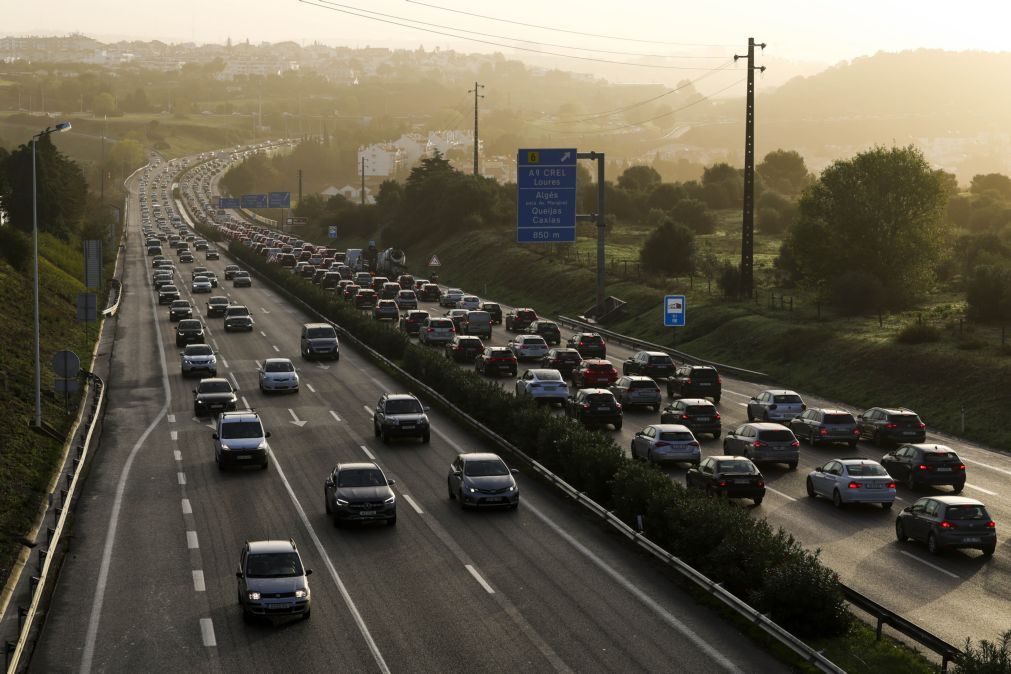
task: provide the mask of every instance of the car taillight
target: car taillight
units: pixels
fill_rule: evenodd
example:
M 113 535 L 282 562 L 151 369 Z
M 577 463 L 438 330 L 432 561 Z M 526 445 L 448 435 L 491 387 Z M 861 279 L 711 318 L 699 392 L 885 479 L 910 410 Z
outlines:
M 692 383 L 692 382 L 691 378 L 687 378 L 685 381 L 685 384 L 690 386 Z
M 758 448 L 764 447 L 768 445 L 764 442 L 759 440 L 757 440 L 753 443 L 753 447 Z
M 989 521 L 986 523 L 986 527 L 989 528 L 994 528 L 997 526 L 996 525 L 995 521 Z
M 681 420 L 689 420 L 689 418 L 690 418 L 688 414 L 681 414 L 680 417 Z
M 858 489 L 861 487 L 861 483 L 855 481 L 851 481 L 848 485 L 849 490 L 850 489 Z
M 921 422 L 918 425 L 921 430 L 924 430 L 926 426 L 925 427 L 925 423 Z
M 959 470 L 961 471 L 965 471 L 966 470 L 966 466 L 964 464 L 960 464 L 959 466 Z
M 941 521 L 940 524 L 941 528 L 950 529 L 958 528 L 956 526 L 956 525 L 949 521 Z
M 921 465 L 918 466 L 918 470 L 925 471 L 929 469 L 930 468 L 926 465 L 921 464 Z
M 426 327 L 426 332 L 429 333 L 430 333 L 434 332 L 434 328 L 430 327 L 428 327 L 427 329 Z
M 584 403 L 580 406 L 584 409 L 589 409 L 590 405 L 588 403 Z
M 721 418 L 721 416 L 719 412 L 716 412 L 714 417 L 716 420 L 720 420 Z
M 689 445 L 695 447 L 700 447 L 700 443 L 696 440 L 692 440 L 694 441 L 689 442 Z
M 760 479 L 756 481 L 756 486 L 760 487 L 764 487 L 765 486 L 764 482 L 765 481 Z
M 855 435 L 860 435 L 860 429 L 858 428 L 853 428 L 852 433 Z
M 718 484 L 719 487 L 726 487 L 730 484 L 727 481 L 723 480 L 721 480 Z
M 886 425 L 885 423 L 885 428 L 891 430 L 897 428 L 897 424 L 893 423 L 887 423 Z
M 890 482 L 886 485 L 888 489 L 895 489 L 896 487 L 896 483 L 894 482 Z
M 819 434 L 824 436 L 828 434 L 828 430 L 825 428 L 823 427 L 819 429 Z
M 800 444 L 798 440 L 795 440 L 791 442 L 791 447 L 799 447 Z
M 585 346 L 585 342 L 581 341 L 579 342 L 579 346 Z
M 620 410 L 622 409 L 622 407 L 621 403 L 617 402 L 615 404 L 617 409 Z
M 718 384 L 722 384 L 722 378 L 718 376 L 717 381 Z

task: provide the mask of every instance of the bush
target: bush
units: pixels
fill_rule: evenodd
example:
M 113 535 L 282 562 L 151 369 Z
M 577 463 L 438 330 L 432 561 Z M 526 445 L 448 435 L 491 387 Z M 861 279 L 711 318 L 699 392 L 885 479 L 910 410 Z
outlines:
M 895 340 L 900 343 L 907 344 L 917 344 L 935 342 L 939 341 L 941 337 L 941 331 L 934 326 L 920 323 L 914 323 L 906 326 L 896 335 Z
M 885 291 L 880 281 L 871 273 L 864 270 L 851 270 L 832 280 L 829 289 L 829 301 L 841 314 L 849 316 L 862 315 L 873 313 L 881 309 L 885 303 Z
M 1011 629 L 1001 634 L 998 642 L 991 642 L 983 639 L 978 646 L 973 646 L 971 640 L 967 638 L 962 657 L 957 660 L 954 670 L 955 674 L 1011 674 Z
M 976 268 L 968 281 L 966 292 L 969 318 L 980 321 L 997 321 L 1011 319 L 1011 270 L 1005 267 L 996 265 L 983 265 Z
M 717 285 L 725 298 L 739 298 L 741 291 L 741 278 L 740 269 L 736 266 L 729 262 L 726 262 L 720 271 L 717 280 Z
M 32 258 L 32 245 L 30 236 L 8 225 L 0 227 L 0 253 L 14 269 L 20 272 L 28 271 Z

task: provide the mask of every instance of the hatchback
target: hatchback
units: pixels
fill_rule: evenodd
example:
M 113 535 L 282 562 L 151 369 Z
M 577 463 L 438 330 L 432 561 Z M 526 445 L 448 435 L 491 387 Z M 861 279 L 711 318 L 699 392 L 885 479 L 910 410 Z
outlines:
M 463 295 L 456 304 L 456 308 L 464 309 L 468 311 L 477 310 L 481 303 L 481 299 L 473 295 Z
M 609 386 L 618 380 L 618 372 L 608 360 L 600 359 L 588 359 L 581 362 L 572 372 L 573 385 L 577 388 L 583 388 L 589 386 Z
M 429 312 L 422 310 L 412 310 L 405 313 L 407 314 L 402 314 L 399 323 L 400 329 L 409 335 L 417 336 L 422 325 L 429 316 Z
M 448 495 L 451 500 L 457 500 L 462 508 L 472 507 L 505 507 L 516 510 L 519 503 L 519 490 L 514 477 L 518 470 L 510 469 L 498 455 L 491 453 L 463 453 L 458 455 L 450 466 L 447 478 L 447 487 Z
M 789 421 L 803 412 L 807 408 L 802 399 L 796 392 L 787 390 L 766 390 L 752 397 L 747 404 L 747 415 L 748 421 Z
M 522 332 L 526 330 L 530 324 L 538 320 L 538 316 L 535 310 L 531 308 L 517 308 L 508 312 L 505 317 L 505 327 L 507 331 L 518 332 Z
M 475 336 L 457 335 L 452 342 L 446 344 L 444 353 L 447 359 L 451 359 L 457 362 L 464 363 L 472 363 L 477 356 L 485 349 L 484 345 L 480 338 Z
M 966 480 L 966 466 L 952 449 L 944 445 L 928 444 L 907 444 L 882 456 L 881 463 L 895 479 L 903 480 L 910 490 L 914 490 L 920 485 L 951 485 L 955 493 L 959 493 L 963 490 Z
M 373 320 L 391 320 L 395 322 L 399 321 L 399 312 L 396 301 L 392 299 L 380 299 L 373 310 Z
M 419 341 L 423 344 L 427 345 L 434 344 L 444 344 L 453 340 L 455 336 L 456 332 L 453 321 L 447 318 L 433 317 L 429 317 L 424 321 L 419 329 Z
M 556 369 L 566 378 L 571 378 L 573 370 L 582 362 L 582 358 L 577 350 L 569 348 L 552 348 L 541 360 L 541 366 L 547 368 Z
M 514 354 L 510 349 L 503 347 L 486 347 L 483 352 L 475 358 L 475 370 L 487 376 L 505 374 L 515 377 L 517 373 L 517 360 Z
M 673 424 L 655 424 L 646 427 L 636 433 L 631 442 L 631 458 L 646 460 L 651 464 L 658 463 L 685 462 L 697 466 L 701 459 L 700 444 L 689 429 L 685 425 Z
M 289 358 L 266 358 L 258 371 L 259 388 L 261 392 L 274 391 L 289 391 L 297 393 L 299 389 L 299 376 L 295 367 Z
M 743 424 L 725 436 L 723 444 L 724 450 L 727 454 L 742 455 L 756 463 L 787 463 L 790 470 L 796 470 L 799 460 L 799 442 L 789 429 L 777 423 L 760 422 Z
M 304 568 L 296 546 L 293 540 L 265 540 L 261 541 L 247 541 L 243 546 L 236 575 L 238 582 L 238 600 L 243 612 L 244 619 L 248 620 L 255 616 L 266 617 L 298 615 L 308 619 L 311 613 L 311 597 L 307 578 L 313 571 Z
M 721 416 L 713 402 L 703 398 L 681 398 L 670 403 L 661 413 L 660 422 L 666 424 L 670 423 L 686 425 L 696 436 L 703 434 L 712 434 L 714 440 L 721 436 L 722 430 Z
M 650 377 L 655 380 L 671 376 L 675 370 L 675 366 L 671 357 L 667 353 L 656 351 L 639 351 L 622 363 L 622 375 L 641 375 Z
M 811 447 L 815 447 L 818 443 L 845 443 L 854 448 L 859 438 L 859 430 L 854 416 L 845 410 L 809 408 L 800 415 L 791 420 L 788 425 L 798 438 L 807 440 Z
M 761 505 L 766 491 L 764 477 L 754 463 L 744 456 L 724 456 L 710 456 L 703 459 L 697 467 L 690 468 L 686 475 L 686 483 L 689 488 L 699 489 L 712 496 L 720 496 L 730 498 L 747 498 L 753 500 L 755 505 Z
M 887 509 L 891 508 L 896 497 L 896 485 L 894 480 L 882 466 L 873 460 L 858 458 L 832 460 L 810 472 L 806 480 L 807 496 L 814 498 L 821 496 L 832 499 L 834 505 L 838 508 L 850 503 L 876 503 Z
M 249 272 L 245 271 L 236 271 L 232 277 L 233 287 L 252 287 L 252 281 Z
M 455 308 L 457 304 L 464 295 L 463 290 L 456 288 L 450 288 L 443 292 L 439 298 L 439 305 L 442 307 Z
M 649 408 L 656 412 L 659 412 L 662 396 L 659 387 L 654 380 L 646 376 L 622 376 L 609 388 L 621 404 L 626 408 L 637 406 Z
M 503 320 L 503 314 L 500 306 L 498 303 L 485 301 L 480 303 L 478 310 L 485 311 L 490 314 L 493 322 L 497 324 L 501 324 Z
M 581 388 L 567 398 L 565 402 L 565 415 L 576 420 L 587 426 L 612 424 L 616 431 L 621 431 L 623 416 L 622 406 L 609 390 L 598 388 Z
M 981 550 L 988 557 L 995 552 L 997 543 L 996 524 L 991 518 L 984 504 L 974 499 L 957 496 L 936 496 L 919 499 L 899 513 L 895 523 L 896 537 L 900 543 L 910 539 L 926 542 L 930 554 L 938 554 L 946 548 L 972 548 Z
M 584 359 L 597 358 L 606 358 L 606 344 L 601 336 L 596 333 L 576 333 L 568 339 L 567 343 L 568 347 L 576 349 Z
M 415 310 L 418 306 L 418 302 L 416 294 L 413 290 L 399 290 L 395 299 L 398 309 L 402 311 L 409 310 Z
M 542 319 L 539 319 L 530 324 L 526 330 L 527 333 L 541 336 L 549 345 L 556 346 L 560 344 L 561 338 L 561 333 L 558 325 L 554 321 Z
M 563 404 L 569 394 L 569 389 L 560 372 L 552 369 L 537 369 L 527 369 L 522 376 L 516 381 L 515 390 L 517 397 L 528 396 L 537 401 Z

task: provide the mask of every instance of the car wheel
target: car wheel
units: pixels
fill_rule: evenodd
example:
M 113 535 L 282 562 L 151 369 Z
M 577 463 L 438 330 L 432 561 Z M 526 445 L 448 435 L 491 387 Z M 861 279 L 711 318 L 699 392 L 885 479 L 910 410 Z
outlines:
M 718 440 L 721 436 L 721 432 L 717 431 L 712 434 L 714 440 Z
M 748 406 L 747 409 L 747 419 L 749 423 L 753 422 L 754 418 L 750 406 Z
M 816 492 L 813 485 L 813 482 L 810 477 L 806 481 L 806 485 L 807 495 L 812 498 L 816 498 L 817 496 Z
M 311 614 L 311 609 L 307 608 L 305 612 L 302 617 L 303 620 L 308 620 Z
M 809 439 L 808 437 L 809 444 L 813 449 L 817 444 L 816 436 L 815 435 L 813 429 L 809 434 Z
M 614 426 L 616 431 L 620 431 L 622 427 L 622 421 L 619 421 L 614 424 Z
M 651 449 L 650 449 L 647 454 L 647 455 L 646 459 L 649 465 L 653 465 L 654 461 Z
M 761 505 L 764 499 L 764 496 L 760 497 L 757 497 L 753 499 L 754 505 L 756 506 Z
M 724 454 L 729 454 L 728 442 L 724 438 L 723 445 Z
M 916 486 L 915 476 L 910 468 L 910 472 L 907 474 L 906 483 L 907 488 L 911 490 L 915 490 Z
M 384 429 L 381 432 L 381 440 L 383 444 L 389 444 L 390 440 L 389 432 Z
M 720 402 L 720 398 L 721 397 L 717 396 L 713 398 L 714 402 L 714 403 L 718 405 Z
M 851 449 L 855 448 L 857 444 L 857 440 L 853 440 L 848 442 L 848 447 Z
M 958 483 L 954 485 L 953 486 L 953 493 L 958 494 L 962 492 L 964 488 L 964 483 Z
M 984 556 L 992 556 L 994 553 L 996 548 L 996 544 L 981 548 L 981 551 Z
M 325 512 L 330 515 L 332 511 L 330 502 L 329 497 L 328 499 L 325 493 L 324 495 L 325 507 Z
M 380 431 L 378 423 L 377 424 L 374 418 L 374 437 L 380 437 Z
M 386 524 L 388 526 L 395 526 L 397 519 L 395 515 L 394 517 L 387 519 Z
M 881 504 L 883 510 L 891 510 L 893 506 L 893 502 L 886 502 Z
M 459 502 L 461 509 L 466 509 L 466 504 L 464 500 L 462 490 L 462 486 L 457 492 L 457 498 Z
M 883 445 L 883 442 L 879 432 L 875 431 L 872 437 L 872 441 L 874 445 L 879 447 Z
M 896 537 L 899 542 L 904 542 L 908 540 L 908 536 L 905 531 L 904 526 L 900 518 L 895 524 L 895 533 Z
M 447 486 L 448 496 L 450 500 L 455 500 L 456 498 L 456 494 L 453 490 L 451 485 L 447 482 Z
M 798 462 L 795 461 L 793 462 L 788 463 L 788 469 L 792 471 L 796 470 L 798 466 Z
M 840 509 L 844 506 L 840 493 L 837 489 L 833 491 L 833 504 L 836 508 Z
M 937 555 L 940 554 L 941 550 L 935 535 L 932 531 L 929 535 L 928 533 L 927 544 L 928 552 L 933 555 Z

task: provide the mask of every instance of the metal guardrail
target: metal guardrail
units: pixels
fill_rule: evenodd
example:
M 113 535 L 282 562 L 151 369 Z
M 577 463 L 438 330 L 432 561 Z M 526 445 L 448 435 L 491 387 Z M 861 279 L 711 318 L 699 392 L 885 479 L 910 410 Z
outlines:
M 756 379 L 770 379 L 768 374 L 706 360 L 681 351 L 675 350 L 665 346 L 649 342 L 608 330 L 596 324 L 565 316 L 557 316 L 556 321 L 587 332 L 595 332 L 604 336 L 610 340 L 636 348 L 666 352 L 673 357 L 685 363 L 712 366 L 723 372 L 736 375 L 743 378 Z
M 840 583 L 843 594 L 849 603 L 867 613 L 876 619 L 876 636 L 879 641 L 882 635 L 882 627 L 886 624 L 902 634 L 912 639 L 940 655 L 942 659 L 941 672 L 946 672 L 948 663 L 956 660 L 963 654 L 959 649 L 853 589 Z
M 110 280 L 110 283 L 113 287 L 112 291 L 115 293 L 115 301 L 109 307 L 102 311 L 102 317 L 111 317 L 117 314 L 121 302 L 123 286 L 121 281 L 115 278 Z
M 13 674 L 18 671 L 21 660 L 25 655 L 27 646 L 42 597 L 45 593 L 47 583 L 56 578 L 50 576 L 54 559 L 57 558 L 70 510 L 68 506 L 72 503 L 80 481 L 81 472 L 89 457 L 93 435 L 97 422 L 103 412 L 106 399 L 104 382 L 98 375 L 88 372 L 87 376 L 89 385 L 95 395 L 85 424 L 86 434 L 77 446 L 76 457 L 73 461 L 74 471 L 64 474 L 65 486 L 60 489 L 61 504 L 56 510 L 57 516 L 55 528 L 47 528 L 48 548 L 39 549 L 38 567 L 40 575 L 31 577 L 32 599 L 28 609 L 19 613 L 20 621 L 20 634 L 17 642 L 9 653 L 10 657 L 7 664 L 8 674 Z
M 510 454 L 519 458 L 550 483 L 588 510 L 604 520 L 606 524 L 650 553 L 746 619 L 820 671 L 836 674 L 846 674 L 843 670 L 798 638 L 715 582 L 630 527 L 615 515 L 573 487 L 488 427 L 471 417 L 441 394 L 402 369 L 395 363 L 370 347 L 341 326 L 335 323 L 286 289 L 259 275 L 306 312 L 333 326 L 342 337 L 371 358 L 387 368 L 417 391 L 438 402 L 440 406 L 466 425 Z

